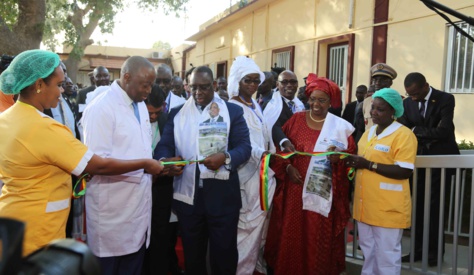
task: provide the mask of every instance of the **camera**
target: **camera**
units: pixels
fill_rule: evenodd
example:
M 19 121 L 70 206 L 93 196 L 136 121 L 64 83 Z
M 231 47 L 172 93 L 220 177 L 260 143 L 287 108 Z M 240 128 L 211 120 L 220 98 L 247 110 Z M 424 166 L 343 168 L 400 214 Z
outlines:
M 0 72 L 3 72 L 10 64 L 14 58 L 14 56 L 11 56 L 3 54 L 0 59 Z
M 22 254 L 23 236 L 25 228 L 24 223 L 16 220 L 5 218 L 0 218 L 0 239 L 1 243 L 0 250 L 1 254 L 0 269 L 0 275 L 37 275 L 41 274 L 48 275 L 99 275 L 101 271 L 99 263 L 86 244 L 70 239 L 61 239 L 53 241 L 44 247 L 37 250 L 23 259 Z

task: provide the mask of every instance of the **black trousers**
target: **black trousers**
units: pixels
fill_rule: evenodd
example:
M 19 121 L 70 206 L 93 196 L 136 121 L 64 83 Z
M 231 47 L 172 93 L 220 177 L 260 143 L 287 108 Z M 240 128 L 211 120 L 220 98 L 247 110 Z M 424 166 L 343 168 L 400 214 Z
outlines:
M 169 222 L 171 210 L 173 191 L 173 180 L 168 177 L 157 178 L 157 181 L 153 183 L 152 190 L 152 219 L 151 226 L 150 245 L 146 251 L 143 272 L 146 275 L 166 275 L 175 268 L 177 268 L 177 259 L 174 247 L 170 248 L 172 242 L 176 243 L 176 228 L 173 233 L 173 228 Z
M 237 240 L 237 227 L 239 216 L 238 208 L 234 213 L 230 213 L 220 216 L 213 216 L 206 213 L 203 197 L 199 192 L 202 192 L 202 188 L 198 188 L 198 193 L 193 214 L 187 215 L 178 211 L 178 217 L 183 244 L 185 260 L 185 269 L 187 275 L 195 274 L 198 275 L 203 275 L 207 274 L 206 267 L 206 257 L 208 244 L 209 244 L 210 260 L 212 274 L 227 275 L 235 275 L 238 261 Z

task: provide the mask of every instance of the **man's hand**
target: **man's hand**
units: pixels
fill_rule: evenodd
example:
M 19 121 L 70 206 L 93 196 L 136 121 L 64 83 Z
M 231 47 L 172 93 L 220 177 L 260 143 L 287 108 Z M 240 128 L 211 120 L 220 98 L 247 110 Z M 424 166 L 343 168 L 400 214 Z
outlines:
M 156 174 L 160 174 L 164 167 L 161 163 L 161 162 L 154 159 L 148 159 L 146 165 L 145 170 L 147 173 L 155 175 Z
M 218 170 L 221 166 L 225 164 L 225 157 L 226 159 L 225 153 L 221 152 L 219 152 L 211 155 L 210 155 L 203 160 L 203 163 L 207 169 L 212 170 Z
M 283 142 L 282 147 L 285 149 L 282 151 L 287 152 L 292 152 L 296 151 L 296 150 L 292 143 L 288 140 L 287 140 Z
M 161 174 L 159 175 L 164 176 L 177 176 L 182 174 L 183 172 L 184 166 L 178 165 L 165 165 L 163 170 Z M 163 162 L 178 161 L 179 161 L 183 160 L 181 156 L 177 156 L 177 157 L 168 158 L 160 160 Z

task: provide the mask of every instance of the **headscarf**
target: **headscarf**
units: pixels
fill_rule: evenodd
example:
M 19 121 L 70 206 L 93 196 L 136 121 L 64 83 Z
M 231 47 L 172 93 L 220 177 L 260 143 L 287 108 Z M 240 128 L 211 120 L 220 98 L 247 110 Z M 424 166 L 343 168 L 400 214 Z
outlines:
M 395 111 L 395 112 L 394 116 L 397 118 L 402 116 L 404 112 L 403 101 L 401 96 L 396 90 L 389 88 L 384 88 L 375 92 L 372 96 L 372 98 L 381 98 L 387 102 Z
M 1 93 L 0 94 L 0 112 L 4 112 L 5 111 L 15 103 L 13 96 L 14 95 L 8 95 Z
M 49 76 L 56 68 L 60 64 L 60 59 L 58 55 L 52 52 L 43 50 L 29 50 L 21 53 L 13 59 L 12 63 L 9 66 L 0 76 L 0 90 L 5 94 L 18 94 L 25 88 L 33 84 L 37 79 Z
M 239 82 L 247 75 L 257 73 L 260 75 L 260 84 L 265 80 L 265 76 L 253 59 L 249 58 L 245 56 L 239 56 L 235 58 L 230 70 L 230 74 L 228 80 L 228 85 L 227 90 L 230 98 L 235 97 L 233 96 L 238 96 L 239 92 Z
M 341 108 L 341 92 L 337 84 L 330 80 L 326 78 L 322 77 L 318 77 L 316 74 L 310 73 L 306 80 L 306 87 L 305 94 L 308 99 L 312 92 L 316 90 L 322 91 L 327 94 L 330 98 L 330 103 L 332 108 Z

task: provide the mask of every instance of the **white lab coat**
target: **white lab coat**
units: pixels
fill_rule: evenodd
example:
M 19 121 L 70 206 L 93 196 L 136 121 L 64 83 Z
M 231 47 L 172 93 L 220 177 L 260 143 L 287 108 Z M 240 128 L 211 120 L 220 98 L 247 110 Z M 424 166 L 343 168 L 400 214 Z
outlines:
M 151 221 L 151 190 L 152 178 L 142 170 L 137 170 L 126 174 L 115 176 L 94 176 L 87 186 L 86 200 L 87 232 L 87 242 L 93 253 L 99 257 L 106 257 L 127 255 L 138 251 L 146 240 L 146 245 L 149 245 Z M 108 91 L 101 94 L 87 106 L 83 114 L 84 142 L 95 154 L 107 158 L 129 159 L 152 158 L 151 140 L 152 135 L 148 112 L 145 103 L 138 103 L 140 118 L 140 124 L 135 116 L 132 105 L 132 101 L 115 80 Z

